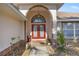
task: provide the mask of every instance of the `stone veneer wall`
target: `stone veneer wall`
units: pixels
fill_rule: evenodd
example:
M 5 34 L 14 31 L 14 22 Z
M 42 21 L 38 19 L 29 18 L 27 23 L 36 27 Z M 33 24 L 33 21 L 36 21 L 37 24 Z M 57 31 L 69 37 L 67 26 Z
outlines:
M 7 48 L 1 52 L 0 51 L 0 56 L 13 56 L 13 55 L 13 51 L 15 55 L 14 56 L 21 56 L 25 50 L 25 44 L 26 44 L 25 40 L 20 40 L 20 41 Z

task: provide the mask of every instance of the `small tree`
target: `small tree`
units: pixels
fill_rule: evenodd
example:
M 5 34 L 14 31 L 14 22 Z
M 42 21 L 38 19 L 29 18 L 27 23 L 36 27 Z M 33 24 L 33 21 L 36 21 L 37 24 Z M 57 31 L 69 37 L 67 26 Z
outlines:
M 63 31 L 61 31 L 59 32 L 58 30 L 57 35 L 57 39 L 58 49 L 63 50 L 65 45 L 65 43 Z

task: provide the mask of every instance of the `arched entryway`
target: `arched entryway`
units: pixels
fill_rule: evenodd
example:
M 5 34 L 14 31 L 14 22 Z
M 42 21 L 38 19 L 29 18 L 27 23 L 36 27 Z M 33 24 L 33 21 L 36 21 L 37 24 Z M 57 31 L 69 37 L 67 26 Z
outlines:
M 46 21 L 44 17 L 41 15 L 40 14 L 33 16 L 33 17 L 31 21 L 32 31 L 32 39 L 36 39 L 34 40 L 38 39 L 36 40 L 41 39 L 39 40 L 45 39 L 46 35 Z
M 40 5 L 34 5 L 36 6 L 32 6 L 29 10 L 26 16 L 27 18 L 27 34 L 30 34 L 32 39 L 30 40 L 33 41 L 38 41 L 47 42 L 45 41 L 49 38 L 52 38 L 52 23 L 53 23 L 51 14 L 49 10 L 46 6 Z

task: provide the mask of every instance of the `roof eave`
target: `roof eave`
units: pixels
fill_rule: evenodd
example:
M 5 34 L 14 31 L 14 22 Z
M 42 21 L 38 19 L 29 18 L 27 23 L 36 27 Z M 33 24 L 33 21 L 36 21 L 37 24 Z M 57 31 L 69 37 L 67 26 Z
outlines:
M 12 4 L 7 4 L 7 6 L 11 8 L 11 10 L 15 12 L 17 14 L 24 20 L 26 20 L 26 18 L 16 7 Z
M 55 6 L 57 6 L 57 10 L 65 3 L 59 3 Z

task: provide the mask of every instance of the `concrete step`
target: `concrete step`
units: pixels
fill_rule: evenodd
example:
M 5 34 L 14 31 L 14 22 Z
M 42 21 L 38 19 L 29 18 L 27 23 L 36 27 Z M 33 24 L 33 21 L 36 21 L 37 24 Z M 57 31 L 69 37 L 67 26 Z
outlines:
M 31 42 L 31 46 L 45 46 L 46 44 L 45 43 L 37 42 Z

